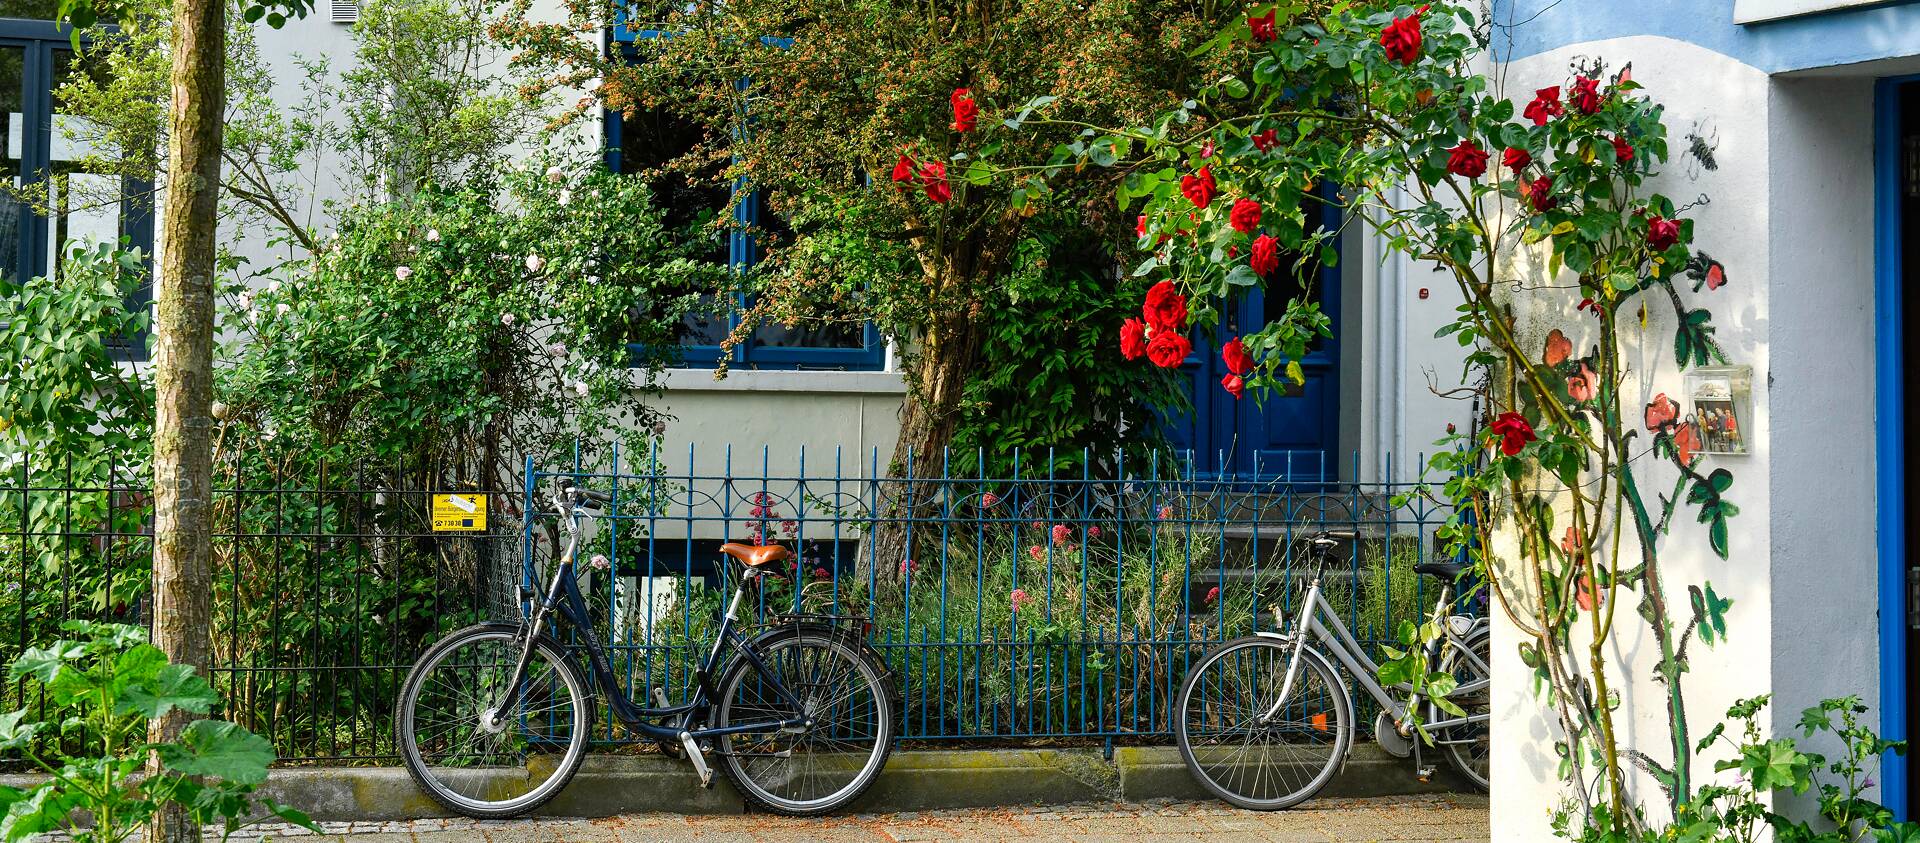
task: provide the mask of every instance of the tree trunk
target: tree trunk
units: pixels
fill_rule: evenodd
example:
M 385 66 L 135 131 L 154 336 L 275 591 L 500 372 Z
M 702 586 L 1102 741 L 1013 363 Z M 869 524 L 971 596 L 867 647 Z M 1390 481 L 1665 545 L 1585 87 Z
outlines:
M 912 559 L 919 536 L 939 534 L 938 526 L 918 521 L 939 515 L 942 484 L 922 480 L 941 477 L 945 452 L 956 431 L 965 384 L 979 357 L 984 339 L 974 312 L 970 309 L 945 316 L 934 324 L 911 359 L 908 371 L 910 392 L 902 407 L 900 434 L 886 473 L 888 479 L 880 484 L 874 526 L 867 538 L 868 547 L 858 555 L 862 566 L 873 566 L 880 580 L 898 579 L 906 561 Z M 861 582 L 867 579 L 868 571 L 860 571 Z
M 173 11 L 169 160 L 157 270 L 154 371 L 157 405 L 154 438 L 156 509 L 153 597 L 153 642 L 175 663 L 191 665 L 204 674 L 209 666 L 211 593 L 212 418 L 211 414 L 217 205 L 224 110 L 225 0 L 174 0 Z M 184 807 L 174 803 L 158 814 L 149 826 L 147 839 L 156 843 L 198 843 L 201 829 L 190 822 Z M 150 724 L 150 738 L 157 742 L 174 740 L 191 717 L 178 710 Z

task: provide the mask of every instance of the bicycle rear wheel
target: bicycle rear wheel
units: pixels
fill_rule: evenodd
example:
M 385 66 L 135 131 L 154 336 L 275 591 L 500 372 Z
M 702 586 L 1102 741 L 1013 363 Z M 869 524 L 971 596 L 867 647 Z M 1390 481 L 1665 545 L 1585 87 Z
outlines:
M 536 641 L 513 707 L 502 712 L 510 678 L 523 648 L 521 626 L 488 623 L 457 631 L 426 652 L 408 675 L 395 708 L 396 743 L 410 775 L 432 799 L 456 813 L 475 818 L 507 818 L 530 811 L 557 795 L 578 770 L 586 752 L 592 713 L 591 698 L 579 672 L 549 640 Z
M 885 670 L 858 643 L 827 630 L 803 629 L 761 637 L 748 645 L 767 670 L 763 674 L 744 658 L 735 658 L 720 680 L 716 727 L 807 717 L 810 726 L 731 735 L 721 739 L 721 766 L 745 799 L 765 809 L 790 816 L 811 816 L 832 812 L 852 802 L 872 784 L 884 767 L 895 731 L 893 702 L 884 680 Z M 800 712 L 788 704 L 769 679 L 775 679 L 799 700 Z
M 1490 742 L 1490 722 L 1449 727 L 1436 739 L 1442 741 L 1450 763 L 1484 793 L 1489 790 Z M 1442 669 L 1452 674 L 1460 685 L 1489 679 L 1490 658 L 1490 635 L 1483 629 L 1466 639 L 1466 647 L 1477 657 L 1478 661 L 1461 657 L 1460 651 L 1449 644 L 1448 656 L 1442 660 Z M 1470 715 L 1485 714 L 1490 710 L 1490 685 L 1470 693 L 1460 694 L 1450 699 Z
M 1303 649 L 1292 687 L 1285 699 L 1279 697 L 1295 647 L 1291 642 L 1256 636 L 1231 641 L 1206 654 L 1190 671 L 1176 702 L 1176 739 L 1189 770 L 1211 793 L 1236 806 L 1253 810 L 1281 810 L 1312 797 L 1333 778 L 1351 745 L 1353 732 L 1351 695 L 1327 660 L 1310 646 Z

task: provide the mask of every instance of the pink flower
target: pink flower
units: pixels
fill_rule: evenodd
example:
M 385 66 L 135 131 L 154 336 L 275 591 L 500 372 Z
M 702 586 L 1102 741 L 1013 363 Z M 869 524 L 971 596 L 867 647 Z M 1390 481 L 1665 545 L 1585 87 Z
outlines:
M 901 573 L 904 574 L 917 570 L 917 562 L 911 559 L 901 561 L 900 568 Z
M 1017 588 L 1010 593 L 1010 603 L 1013 611 L 1017 612 L 1026 605 L 1033 602 L 1033 598 L 1023 589 Z
M 1051 533 L 1052 541 L 1057 544 L 1064 544 L 1071 538 L 1072 532 L 1072 528 L 1065 524 L 1057 524 L 1052 527 Z
M 1220 592 L 1219 586 L 1215 586 L 1208 591 L 1205 597 L 1205 602 L 1209 604 L 1213 603 L 1218 599 Z
M 814 578 L 822 580 L 830 579 L 832 575 L 830 571 L 823 567 L 816 567 L 813 572 Z
M 1101 528 L 1098 526 L 1090 526 L 1087 531 L 1089 538 L 1098 538 L 1101 534 Z
M 983 507 L 990 508 L 996 506 L 1000 499 L 993 493 L 987 492 L 982 495 L 981 504 Z
M 1163 505 L 1159 508 L 1158 515 L 1159 520 L 1171 520 L 1174 516 L 1174 511 L 1172 506 L 1168 505 Z
M 1028 549 L 1028 555 L 1035 560 L 1042 560 L 1045 556 L 1045 549 L 1039 545 L 1031 545 Z

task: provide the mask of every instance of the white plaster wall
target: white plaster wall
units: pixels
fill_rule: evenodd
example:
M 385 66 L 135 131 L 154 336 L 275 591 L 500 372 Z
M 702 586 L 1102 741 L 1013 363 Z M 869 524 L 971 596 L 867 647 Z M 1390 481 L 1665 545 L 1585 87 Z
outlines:
M 1604 58 L 1611 69 L 1631 60 L 1635 78 L 1664 106 L 1674 157 L 1651 186 L 1684 205 L 1704 193 L 1712 203 L 1692 210 L 1698 247 L 1724 261 L 1730 281 L 1723 289 L 1682 297 L 1713 312 L 1719 340 L 1732 362 L 1754 366 L 1753 418 L 1746 425 L 1751 455 L 1704 457 L 1699 469 L 1727 468 L 1736 478 L 1727 495 L 1742 509 L 1730 524 L 1730 559 L 1720 560 L 1709 550 L 1705 529 L 1682 504 L 1660 546 L 1666 601 L 1678 620 L 1687 617 L 1687 585 L 1707 582 L 1734 601 L 1726 619 L 1731 639 L 1710 650 L 1696 641 L 1689 648 L 1691 669 L 1683 679 L 1693 740 L 1704 734 L 1734 699 L 1771 690 L 1765 665 L 1772 663 L 1770 556 L 1770 393 L 1763 387 L 1769 364 L 1768 282 L 1775 248 L 1769 194 L 1768 78 L 1758 70 L 1705 49 L 1661 37 L 1639 36 L 1573 45 L 1505 65 L 1506 93 L 1524 102 L 1535 88 L 1565 83 L 1573 58 Z M 1530 842 L 1551 839 L 1548 812 L 1565 798 L 1552 747 L 1558 730 L 1545 719 L 1528 670 L 1514 653 L 1521 635 L 1496 612 L 1494 722 L 1503 724 L 1493 752 L 1494 840 Z M 1642 748 L 1659 763 L 1672 761 L 1664 687 L 1650 679 L 1658 648 L 1637 615 L 1638 595 L 1623 592 L 1611 655 L 1626 686 L 1615 719 L 1623 745 Z M 1627 334 L 1630 367 L 1624 402 L 1631 417 L 1656 393 L 1683 396 L 1684 382 L 1672 359 L 1672 310 L 1654 298 L 1645 330 Z M 1557 312 L 1530 311 L 1526 333 L 1537 341 L 1555 326 L 1568 332 L 1578 351 L 1594 342 L 1592 318 L 1575 312 L 1569 298 Z M 1719 129 L 1718 170 L 1689 172 L 1682 155 L 1686 133 L 1696 122 Z M 1673 488 L 1675 469 L 1644 457 L 1636 470 L 1650 506 Z M 1666 802 L 1650 778 L 1634 782 L 1642 801 L 1656 809 Z M 1695 765 L 1696 781 L 1710 776 L 1710 762 Z M 1532 267 L 1513 267 L 1522 276 Z
M 1877 723 L 1879 695 L 1875 458 L 1873 79 L 1863 78 L 1776 78 L 1770 90 L 1770 240 L 1774 244 L 1768 293 L 1777 316 L 1769 326 L 1772 365 L 1766 381 L 1771 401 L 1771 519 L 1772 679 L 1776 722 L 1791 723 L 1802 709 L 1826 698 L 1858 693 L 1871 708 L 1867 723 Z M 1835 746 L 1819 746 L 1831 756 Z

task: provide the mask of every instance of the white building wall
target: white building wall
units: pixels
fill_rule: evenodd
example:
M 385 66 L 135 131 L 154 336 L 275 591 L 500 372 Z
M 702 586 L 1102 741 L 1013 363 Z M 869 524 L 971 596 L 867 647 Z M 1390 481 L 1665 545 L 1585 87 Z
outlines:
M 1718 594 L 1734 599 L 1726 619 L 1730 638 L 1711 650 L 1694 641 L 1683 683 L 1693 741 L 1705 734 L 1734 700 L 1774 690 L 1764 665 L 1774 664 L 1772 622 L 1775 585 L 1769 582 L 1771 494 L 1775 450 L 1770 423 L 1774 392 L 1766 384 L 1770 364 L 1768 295 L 1776 249 L 1769 197 L 1769 78 L 1757 69 L 1700 47 L 1653 35 L 1574 44 L 1503 65 L 1506 93 L 1523 102 L 1537 88 L 1566 83 L 1573 60 L 1605 59 L 1610 70 L 1632 61 L 1634 77 L 1665 107 L 1672 160 L 1649 186 L 1684 205 L 1704 194 L 1711 203 L 1686 212 L 1695 222 L 1695 246 L 1724 262 L 1728 286 L 1682 297 L 1713 312 L 1719 341 L 1732 363 L 1753 366 L 1752 420 L 1746 424 L 1749 456 L 1706 455 L 1698 469 L 1727 468 L 1736 478 L 1728 493 L 1741 512 L 1730 522 L 1730 558 L 1722 561 L 1711 552 L 1704 527 L 1683 501 L 1659 547 L 1666 601 L 1679 625 L 1689 616 L 1687 586 L 1711 582 Z M 1514 807 L 1492 812 L 1494 840 L 1531 843 L 1552 838 L 1548 815 L 1569 793 L 1557 777 L 1557 726 L 1548 720 L 1529 671 L 1514 653 L 1522 635 L 1495 612 L 1494 722 L 1501 724 L 1492 767 L 1495 804 Z M 1611 648 L 1623 702 L 1615 716 L 1621 744 L 1644 749 L 1658 763 L 1672 762 L 1664 686 L 1651 679 L 1658 647 L 1636 612 L 1640 596 L 1623 590 Z M 1624 338 L 1630 367 L 1622 401 L 1631 417 L 1656 394 L 1685 395 L 1684 381 L 1672 358 L 1672 309 L 1653 299 L 1646 329 Z M 1525 320 L 1528 342 L 1541 342 L 1550 328 L 1564 329 L 1580 350 L 1596 341 L 1591 317 L 1575 312 L 1570 298 L 1555 312 L 1532 311 Z M 1718 128 L 1717 170 L 1687 167 L 1684 136 L 1694 126 Z M 1636 470 L 1650 506 L 1674 487 L 1676 469 L 1642 456 Z M 1667 801 L 1650 778 L 1639 775 L 1634 784 L 1642 802 L 1657 808 Z M 1509 269 L 1522 276 L 1542 271 L 1524 259 Z M 1710 760 L 1694 766 L 1696 781 L 1712 777 Z

